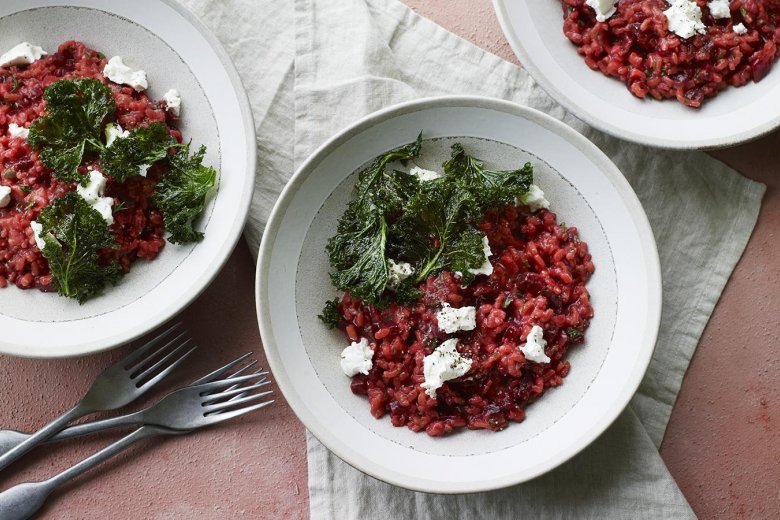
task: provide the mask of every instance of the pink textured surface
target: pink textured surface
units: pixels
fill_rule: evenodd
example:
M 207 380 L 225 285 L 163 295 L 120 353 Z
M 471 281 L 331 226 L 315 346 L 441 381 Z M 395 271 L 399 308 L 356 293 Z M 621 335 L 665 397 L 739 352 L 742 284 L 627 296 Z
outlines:
M 757 229 L 710 322 L 688 372 L 662 448 L 662 455 L 700 518 L 780 518 L 780 412 L 780 348 L 776 323 L 780 310 L 780 244 L 773 231 L 780 228 L 780 184 L 773 152 L 780 147 L 780 133 L 775 133 L 756 142 L 714 154 L 746 175 L 769 185 Z M 254 416 L 185 437 L 144 443 L 98 470 L 84 476 L 51 499 L 41 518 L 49 520 L 160 519 L 214 520 L 223 519 L 306 518 L 308 510 L 304 431 L 278 393 L 275 405 Z M 254 313 L 253 290 L 254 267 L 246 246 L 241 244 L 217 280 L 181 317 L 202 347 L 168 385 L 188 381 L 251 348 L 264 364 Z M 0 416 L 3 428 L 34 429 L 70 404 L 84 391 L 90 378 L 124 353 L 120 351 L 76 360 L 41 362 L 0 357 Z M 501 57 L 516 62 L 500 30 L 489 0 L 404 0 L 418 12 Z M 44 478 L 95 451 L 119 435 L 114 433 L 42 448 L 31 458 L 13 467 L 13 474 L 0 476 L 0 489 L 17 482 Z

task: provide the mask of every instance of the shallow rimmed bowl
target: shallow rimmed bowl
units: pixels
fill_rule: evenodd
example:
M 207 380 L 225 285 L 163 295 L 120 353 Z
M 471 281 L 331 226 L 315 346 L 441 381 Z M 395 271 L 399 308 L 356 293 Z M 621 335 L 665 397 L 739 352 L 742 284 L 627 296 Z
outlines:
M 697 110 L 684 106 L 675 100 L 658 101 L 651 99 L 641 100 L 632 95 L 623 83 L 588 67 L 574 45 L 563 34 L 562 0 L 536 0 L 532 1 L 492 0 L 505 36 L 522 64 L 540 85 L 557 101 L 579 118 L 591 125 L 616 137 L 651 146 L 674 149 L 707 149 L 733 146 L 759 137 L 780 126 L 780 110 L 776 101 L 780 95 L 780 72 L 773 70 L 758 83 L 750 83 L 740 88 L 728 88 Z
M 235 69 L 216 38 L 191 14 L 172 0 L 138 0 L 131 2 L 96 0 L 5 0 L 0 5 L 0 51 L 27 40 L 51 52 L 63 41 L 77 39 L 108 56 L 121 55 L 127 64 L 147 71 L 151 98 L 158 99 L 170 88 L 179 89 L 183 100 L 180 128 L 186 140 L 192 139 L 194 147 L 204 144 L 209 148 L 205 162 L 219 171 L 218 191 L 209 204 L 199 225 L 207 237 L 200 244 L 179 246 L 168 243 L 155 261 L 138 261 L 117 287 L 107 289 L 104 295 L 80 305 L 75 301 L 34 290 L 22 291 L 12 286 L 0 291 L 0 353 L 22 356 L 47 358 L 83 355 L 115 347 L 142 335 L 175 315 L 196 297 L 218 273 L 240 236 L 248 210 L 254 183 L 255 151 L 254 124 L 246 95 Z
M 316 437 L 343 460 L 374 477 L 399 486 L 427 492 L 458 493 L 495 489 L 529 480 L 567 461 L 601 434 L 625 407 L 646 371 L 654 346 L 660 318 L 661 294 L 659 262 L 652 232 L 637 198 L 620 172 L 600 150 L 575 131 L 543 113 L 503 101 L 476 97 L 444 97 L 416 101 L 392 107 L 366 117 L 324 144 L 300 167 L 283 192 L 272 213 L 261 244 L 257 272 L 257 313 L 267 357 L 280 387 L 296 414 Z M 324 302 L 338 294 L 329 283 L 325 244 L 351 195 L 357 171 L 379 154 L 412 141 L 422 129 L 425 140 L 420 166 L 435 168 L 448 156 L 450 144 L 457 141 L 496 168 L 509 169 L 530 160 L 535 166 L 535 182 L 543 188 L 560 220 L 577 227 L 590 248 L 597 270 L 588 286 L 595 312 L 584 346 L 570 350 L 571 371 L 562 386 L 549 392 L 527 409 L 527 419 L 498 433 L 467 430 L 436 439 L 391 425 L 388 416 L 378 421 L 371 416 L 367 399 L 351 394 L 350 383 L 339 367 L 339 353 L 348 343 L 341 332 L 328 330 L 317 318 Z

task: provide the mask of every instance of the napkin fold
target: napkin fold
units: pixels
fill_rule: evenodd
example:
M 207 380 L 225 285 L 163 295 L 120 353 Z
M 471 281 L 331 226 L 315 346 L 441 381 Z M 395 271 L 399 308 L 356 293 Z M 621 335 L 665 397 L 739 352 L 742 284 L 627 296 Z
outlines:
M 428 519 L 510 518 L 530 515 L 537 518 L 690 518 L 695 517 L 657 452 L 686 368 L 714 306 L 755 225 L 764 188 L 703 153 L 663 151 L 621 141 L 588 127 L 552 100 L 525 71 L 478 48 L 417 15 L 395 0 L 221 0 L 183 0 L 218 36 L 230 53 L 248 90 L 257 128 L 258 162 L 256 189 L 245 235 L 254 253 L 273 203 L 293 170 L 322 142 L 357 119 L 386 106 L 415 98 L 445 94 L 476 94 L 506 99 L 536 108 L 566 122 L 594 142 L 617 164 L 637 193 L 647 213 L 657 241 L 663 274 L 664 308 L 658 342 L 650 368 L 630 406 L 598 440 L 571 461 L 534 481 L 499 491 L 469 495 L 446 496 L 417 493 L 394 487 L 362 474 L 334 456 L 310 435 L 308 439 L 309 487 L 312 518 L 342 520 L 394 517 Z

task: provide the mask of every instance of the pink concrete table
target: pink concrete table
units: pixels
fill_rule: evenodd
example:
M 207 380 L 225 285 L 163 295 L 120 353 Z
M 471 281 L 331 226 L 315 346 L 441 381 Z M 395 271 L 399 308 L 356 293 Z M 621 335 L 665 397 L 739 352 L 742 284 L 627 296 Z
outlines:
M 706 330 L 688 372 L 660 453 L 700 518 L 780 518 L 780 360 L 777 320 L 780 312 L 780 243 L 774 232 L 780 228 L 780 184 L 775 151 L 780 147 L 780 131 L 758 141 L 713 154 L 749 177 L 769 185 L 758 226 Z M 107 518 L 161 520 L 304 518 L 308 516 L 307 476 L 304 429 L 279 394 L 275 406 L 226 426 L 135 447 L 99 470 L 89 473 L 52 498 L 40 518 L 48 520 L 103 520 Z M 254 311 L 253 290 L 254 266 L 247 247 L 241 243 L 214 284 L 181 316 L 202 348 L 168 385 L 186 382 L 250 349 L 264 362 Z M 122 350 L 75 360 L 35 361 L 0 357 L 0 415 L 2 426 L 28 430 L 41 425 L 56 411 L 64 410 L 85 390 L 91 377 L 124 354 Z M 489 0 L 405 0 L 414 10 L 505 59 L 517 62 L 500 30 Z M 43 479 L 93 452 L 120 435 L 121 431 L 46 447 L 14 467 L 13 475 L 0 476 L 0 489 L 21 481 Z

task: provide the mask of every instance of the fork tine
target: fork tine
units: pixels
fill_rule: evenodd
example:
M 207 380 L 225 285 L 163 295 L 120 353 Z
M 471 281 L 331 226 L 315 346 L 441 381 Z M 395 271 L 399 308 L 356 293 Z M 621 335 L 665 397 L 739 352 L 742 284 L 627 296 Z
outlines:
M 271 383 L 271 382 L 264 378 L 264 379 L 249 386 L 244 386 L 236 385 L 236 388 L 230 388 L 223 392 L 212 394 L 210 394 L 202 401 L 204 405 L 220 400 L 246 393 Z
M 273 403 L 275 400 L 270 400 L 244 408 L 216 414 L 209 415 L 207 418 L 211 424 L 217 423 L 237 417 L 254 411 L 265 407 Z
M 145 389 L 156 384 L 163 379 L 168 375 L 188 357 L 193 351 L 197 349 L 197 346 L 194 346 L 182 355 L 175 361 L 151 379 L 139 387 L 141 389 Z
M 257 364 L 257 360 L 254 360 L 249 363 L 231 374 L 227 377 L 235 377 L 240 375 L 250 368 Z M 253 372 L 253 374 L 257 374 L 257 372 Z
M 166 330 L 147 342 L 147 343 L 135 350 L 127 356 L 120 362 L 123 367 L 127 368 L 145 353 L 159 343 L 163 339 L 181 326 L 181 322 L 177 322 Z
M 233 361 L 203 377 L 192 383 L 192 386 L 198 385 L 215 381 L 220 377 L 224 375 L 227 371 L 239 364 L 246 359 L 252 355 L 252 352 L 248 352 Z
M 147 368 L 137 375 L 131 375 L 132 379 L 140 381 L 154 373 L 157 369 L 163 366 L 186 346 L 192 341 L 190 337 L 183 342 L 151 366 Z
M 245 375 L 228 378 L 221 380 L 196 386 L 196 389 L 200 391 L 201 395 L 234 385 L 257 378 L 258 376 L 254 374 L 248 374 L 250 375 Z
M 210 405 L 204 407 L 204 413 L 216 412 L 235 407 L 245 403 L 254 401 L 272 394 L 272 391 L 267 391 L 237 399 L 232 401 Z
M 161 353 L 169 348 L 174 345 L 187 335 L 187 331 L 183 331 L 166 343 L 162 347 L 157 348 L 143 359 L 127 370 L 131 375 L 135 373 Z

